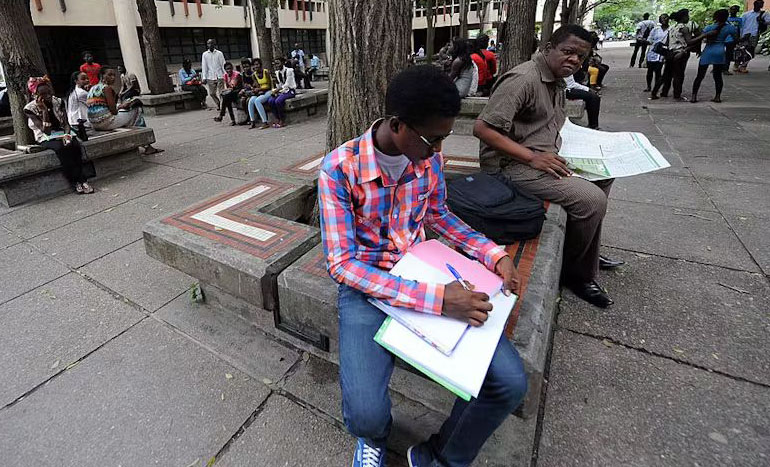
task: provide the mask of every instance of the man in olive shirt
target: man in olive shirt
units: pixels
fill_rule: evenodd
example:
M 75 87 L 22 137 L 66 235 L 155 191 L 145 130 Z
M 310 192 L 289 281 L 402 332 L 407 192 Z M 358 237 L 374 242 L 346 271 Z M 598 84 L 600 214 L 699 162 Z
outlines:
M 581 298 L 597 306 L 606 307 L 614 303 L 596 281 L 599 267 L 612 268 L 624 263 L 599 256 L 601 226 L 605 213 L 612 180 L 592 182 L 572 175 L 563 158 L 558 155 L 561 144 L 560 130 L 565 122 L 565 83 L 563 79 L 577 71 L 591 50 L 591 34 L 578 25 L 569 25 L 556 30 L 541 52 L 537 52 L 533 60 L 520 65 L 501 76 L 495 85 L 487 105 L 475 123 L 474 133 L 481 141 L 480 161 L 483 171 L 500 176 L 520 190 L 561 205 L 568 213 L 562 273 L 562 281 Z

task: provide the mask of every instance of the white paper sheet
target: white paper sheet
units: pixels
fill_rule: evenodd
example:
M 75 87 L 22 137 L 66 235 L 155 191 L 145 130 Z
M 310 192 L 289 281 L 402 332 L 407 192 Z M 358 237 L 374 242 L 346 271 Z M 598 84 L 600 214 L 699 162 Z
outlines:
M 477 398 L 506 322 L 517 299 L 516 295 L 506 296 L 501 293 L 491 299 L 493 309 L 484 325 L 480 327 L 469 327 L 450 356 L 445 355 L 417 336 L 403 325 L 395 321 L 391 322 L 381 338 L 382 343 L 394 349 L 396 354 L 400 354 L 460 389 Z
M 607 132 L 594 130 L 576 125 L 566 120 L 561 132 L 562 144 L 559 154 L 567 160 L 570 168 L 575 171 L 577 175 L 592 180 L 597 180 L 630 176 L 670 167 L 668 162 L 643 134 L 634 132 Z

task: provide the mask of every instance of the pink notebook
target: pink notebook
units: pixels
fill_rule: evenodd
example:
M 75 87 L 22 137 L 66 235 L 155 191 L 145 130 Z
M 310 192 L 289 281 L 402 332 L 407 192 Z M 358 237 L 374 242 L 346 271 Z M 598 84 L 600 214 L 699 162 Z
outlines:
M 451 277 L 453 276 L 446 266 L 447 262 L 454 267 L 464 279 L 474 285 L 476 291 L 487 293 L 492 298 L 502 287 L 502 279 L 476 260 L 470 259 L 437 240 L 428 240 L 412 247 L 408 252 Z

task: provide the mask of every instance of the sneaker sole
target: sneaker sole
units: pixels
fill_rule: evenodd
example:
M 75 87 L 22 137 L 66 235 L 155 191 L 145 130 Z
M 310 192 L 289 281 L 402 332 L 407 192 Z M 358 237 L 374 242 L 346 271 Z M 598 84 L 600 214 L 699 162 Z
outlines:
M 406 455 L 409 467 L 417 467 L 412 463 L 411 456 L 412 449 L 416 446 L 413 445 L 408 448 Z

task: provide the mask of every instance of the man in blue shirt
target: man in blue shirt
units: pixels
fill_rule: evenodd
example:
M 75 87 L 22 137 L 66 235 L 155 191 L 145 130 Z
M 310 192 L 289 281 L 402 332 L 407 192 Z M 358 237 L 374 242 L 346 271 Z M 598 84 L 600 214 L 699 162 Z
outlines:
M 769 19 L 767 13 L 761 9 L 764 5 L 764 0 L 756 0 L 753 4 L 753 10 L 747 12 L 742 15 L 743 24 L 740 32 L 741 36 L 741 40 L 747 44 L 747 51 L 750 53 L 751 57 L 755 56 L 758 42 L 759 35 L 767 29 L 767 24 Z M 748 73 L 747 67 L 748 61 L 741 65 L 739 69 L 740 73 Z

